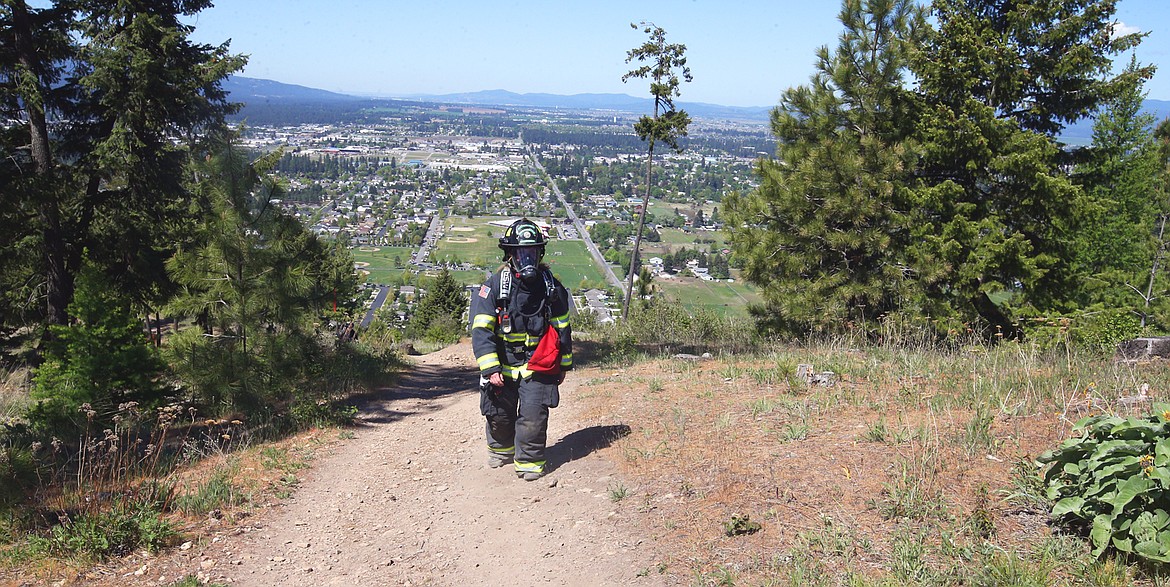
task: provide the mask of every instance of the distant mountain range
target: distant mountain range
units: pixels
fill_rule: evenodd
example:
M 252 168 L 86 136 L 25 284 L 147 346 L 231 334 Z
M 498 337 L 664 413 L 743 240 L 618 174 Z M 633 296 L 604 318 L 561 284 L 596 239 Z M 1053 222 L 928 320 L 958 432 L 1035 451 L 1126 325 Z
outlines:
M 437 103 L 457 105 L 504 106 L 531 108 L 557 108 L 614 111 L 636 114 L 647 113 L 654 107 L 650 98 L 638 98 L 624 94 L 596 93 L 565 95 L 538 93 L 520 94 L 504 90 L 491 90 L 467 93 L 443 94 L 417 94 L 384 98 L 360 97 L 269 80 L 232 76 L 224 82 L 224 89 L 230 92 L 230 99 L 248 105 L 291 106 L 297 104 L 354 104 L 383 100 Z M 766 124 L 772 107 L 740 107 L 678 101 L 678 106 L 697 118 L 736 120 Z M 1086 119 L 1068 127 L 1061 136 L 1067 143 L 1078 145 L 1090 144 L 1092 137 L 1092 119 Z M 1144 111 L 1154 115 L 1157 122 L 1170 117 L 1170 101 L 1146 99 Z
M 638 98 L 623 94 L 595 94 L 560 95 L 541 93 L 520 94 L 503 90 L 491 90 L 467 93 L 443 94 L 417 94 L 389 97 L 354 96 L 269 80 L 232 76 L 224 82 L 224 88 L 230 92 L 231 100 L 247 104 L 283 102 L 306 102 L 319 104 L 325 102 L 359 102 L 379 99 L 450 104 L 454 105 L 505 106 L 532 108 L 554 108 L 604 110 L 634 113 L 644 113 L 654 108 L 650 98 Z M 677 105 L 695 117 L 767 122 L 771 107 L 740 107 L 678 101 Z

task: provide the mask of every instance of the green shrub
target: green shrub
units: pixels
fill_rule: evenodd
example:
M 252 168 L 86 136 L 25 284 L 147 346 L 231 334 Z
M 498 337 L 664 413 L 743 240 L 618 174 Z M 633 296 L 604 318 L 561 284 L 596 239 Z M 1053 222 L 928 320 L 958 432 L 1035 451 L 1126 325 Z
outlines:
M 34 548 L 53 555 L 75 556 L 90 559 L 99 559 L 127 554 L 139 548 L 145 548 L 152 552 L 170 543 L 179 534 L 170 523 L 162 519 L 155 508 L 139 503 L 119 501 L 108 510 L 87 514 L 79 514 L 74 520 L 67 516 L 46 535 L 32 538 Z
M 1050 465 L 1045 476 L 1048 498 L 1055 502 L 1051 512 L 1053 519 L 1088 528 L 1094 556 L 1101 557 L 1109 547 L 1153 561 L 1170 562 L 1170 484 L 1170 405 L 1155 405 L 1157 414 L 1142 418 L 1102 415 L 1085 418 L 1076 424 L 1083 436 L 1067 440 L 1056 449 L 1040 456 L 1040 463 Z
M 1065 316 L 1053 316 L 1032 318 L 1023 322 L 1027 338 L 1042 348 L 1046 349 L 1068 346 L 1109 354 L 1115 350 L 1118 343 L 1131 339 L 1141 334 L 1141 325 L 1137 317 L 1127 309 L 1113 309 L 1109 310 L 1087 311 Z
M 164 368 L 162 361 L 143 333 L 142 325 L 132 311 L 130 301 L 93 265 L 86 262 L 77 278 L 76 292 L 68 312 L 77 319 L 73 324 L 49 326 L 52 337 L 46 344 L 45 362 L 35 371 L 32 397 L 36 402 L 27 413 L 34 426 L 48 434 L 73 435 L 75 421 L 86 422 L 86 417 L 77 417 L 80 406 L 87 404 L 92 407 L 90 419 L 98 426 L 110 426 L 119 404 L 135 401 L 144 406 L 153 406 L 159 402 L 165 390 L 157 381 Z

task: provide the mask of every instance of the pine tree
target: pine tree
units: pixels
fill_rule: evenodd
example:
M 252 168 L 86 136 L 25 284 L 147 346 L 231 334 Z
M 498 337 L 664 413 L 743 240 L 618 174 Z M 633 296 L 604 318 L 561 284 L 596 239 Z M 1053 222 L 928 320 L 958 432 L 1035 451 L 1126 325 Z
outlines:
M 29 157 L 18 164 L 18 173 L 0 179 L 14 205 L 0 210 L 8 242 L 36 248 L 41 254 L 34 266 L 15 265 L 26 257 L 4 255 L 0 275 L 5 288 L 36 281 L 46 303 L 40 314 L 48 324 L 66 324 L 83 250 L 140 304 L 157 303 L 168 288 L 161 262 L 170 254 L 165 236 L 183 222 L 184 182 L 188 147 L 222 126 L 224 115 L 234 110 L 220 84 L 225 77 L 242 67 L 245 59 L 228 54 L 227 45 L 209 46 L 190 41 L 191 27 L 180 21 L 210 5 L 209 0 L 143 3 L 100 0 L 89 2 L 57 2 L 48 8 L 33 8 L 25 1 L 0 3 L 0 80 L 0 106 L 14 123 L 0 133 L 0 152 Z M 67 121 L 48 133 L 49 120 Z
M 753 310 L 763 325 L 794 334 L 859 327 L 872 330 L 881 316 L 902 309 L 908 287 L 901 255 L 909 239 L 903 185 L 907 182 L 912 152 L 906 141 L 912 129 L 912 97 L 903 85 L 910 45 L 922 25 L 922 12 L 909 0 L 845 0 L 839 17 L 844 27 L 836 51 L 823 47 L 817 53 L 816 72 L 808 85 L 787 90 L 771 118 L 772 133 L 779 139 L 775 158 L 761 160 L 757 169 L 761 186 L 745 196 L 731 194 L 724 199 L 724 213 L 733 251 L 745 261 L 744 277 L 761 287 L 765 306 Z
M 91 263 L 85 262 L 78 276 L 76 294 L 68 310 L 74 321 L 68 325 L 53 325 L 54 335 L 46 348 L 44 362 L 36 369 L 32 398 L 37 402 L 30 412 L 31 419 L 38 425 L 54 427 L 70 422 L 83 422 L 87 417 L 78 410 L 87 403 L 96 427 L 109 425 L 120 404 L 133 401 L 148 409 L 157 405 L 166 390 L 160 381 L 164 366 L 157 352 L 144 335 L 142 323 L 132 311 L 130 299 L 111 284 L 101 271 Z
M 182 379 L 209 405 L 251 407 L 287 398 L 312 364 L 309 358 L 319 351 L 314 326 L 335 301 L 353 298 L 356 288 L 352 259 L 344 247 L 323 243 L 295 218 L 278 210 L 270 201 L 281 198 L 283 188 L 266 173 L 280 156 L 279 151 L 249 163 L 238 149 L 224 146 L 196 167 L 198 197 L 192 211 L 203 220 L 196 239 L 167 260 L 167 269 L 182 289 L 168 307 L 175 315 L 192 318 L 198 326 L 177 333 L 169 346 L 170 361 Z
M 425 338 L 434 342 L 447 342 L 457 338 L 462 329 L 460 325 L 463 314 L 468 307 L 468 298 L 466 290 L 455 280 L 448 270 L 444 267 L 435 279 L 430 282 L 426 294 L 419 299 L 408 326 L 407 335 L 416 338 Z
M 1160 244 L 1157 239 L 1158 221 L 1165 208 L 1160 192 L 1161 170 L 1158 148 L 1153 135 L 1154 116 L 1142 112 L 1144 95 L 1139 78 L 1128 91 L 1107 103 L 1095 120 L 1093 142 L 1088 163 L 1078 166 L 1077 175 L 1087 195 L 1086 215 L 1079 237 L 1079 269 L 1084 273 L 1081 305 L 1112 309 L 1125 308 L 1137 315 L 1145 315 L 1146 278 Z M 1138 66 L 1132 59 L 1128 71 L 1135 71 Z
M 622 76 L 623 83 L 632 78 L 651 78 L 650 92 L 654 98 L 654 116 L 642 116 L 634 126 L 635 135 L 647 143 L 647 155 L 645 193 L 642 202 L 628 273 L 623 315 L 629 316 L 630 299 L 633 295 L 635 271 L 640 267 L 639 251 L 646 214 L 651 199 L 653 158 L 657 143 L 662 143 L 681 153 L 678 139 L 686 134 L 691 119 L 685 110 L 675 109 L 674 98 L 679 96 L 680 76 L 688 82 L 693 80 L 685 57 L 686 45 L 666 43 L 666 30 L 649 23 L 644 22 L 639 25 L 631 24 L 631 28 L 640 29 L 651 38 L 638 47 L 627 52 L 627 63 L 632 61 L 647 62 Z
M 935 0 L 933 13 L 937 21 L 913 64 L 924 106 L 915 139 L 924 146 L 915 194 L 911 264 L 924 293 L 923 311 L 949 329 L 972 325 L 987 334 L 1017 335 L 1019 316 L 1075 307 L 1077 232 L 1088 201 L 1066 171 L 1075 153 L 1064 150 L 1055 137 L 1065 125 L 1082 118 L 1125 90 L 1127 78 L 1148 77 L 1152 69 L 1142 68 L 1114 77 L 1100 75 L 1110 70 L 1111 55 L 1140 43 L 1141 35 L 1114 35 L 1115 0 L 1038 0 L 1021 10 L 1018 3 Z

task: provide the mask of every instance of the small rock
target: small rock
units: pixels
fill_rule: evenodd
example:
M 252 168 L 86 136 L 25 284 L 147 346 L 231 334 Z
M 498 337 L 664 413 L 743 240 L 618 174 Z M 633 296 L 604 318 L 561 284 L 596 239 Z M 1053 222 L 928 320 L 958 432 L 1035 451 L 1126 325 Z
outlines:
M 192 548 L 193 544 L 191 541 L 186 541 L 188 542 L 184 542 L 179 548 L 183 551 L 186 551 Z
M 136 576 L 140 576 L 144 575 L 147 571 L 148 567 L 148 565 L 143 565 L 143 566 L 136 570 L 132 573 Z
M 553 488 L 557 486 L 559 481 L 555 478 L 549 479 L 548 486 L 548 487 Z

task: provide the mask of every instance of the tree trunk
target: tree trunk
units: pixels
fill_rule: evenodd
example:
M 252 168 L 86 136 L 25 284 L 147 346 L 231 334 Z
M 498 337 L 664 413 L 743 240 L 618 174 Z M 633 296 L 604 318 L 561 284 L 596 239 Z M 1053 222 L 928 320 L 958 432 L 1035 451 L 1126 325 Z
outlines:
M 623 320 L 628 320 L 629 315 L 630 301 L 633 295 L 633 282 L 637 273 L 640 245 L 647 211 L 652 188 L 652 164 L 654 149 L 654 140 L 650 139 L 648 154 L 646 182 L 646 189 L 641 208 L 627 279 L 627 290 L 624 302 L 623 315 Z
M 58 188 L 53 178 L 54 168 L 40 79 L 36 79 L 34 87 L 26 90 L 30 95 L 22 95 L 29 130 L 30 153 L 34 163 L 41 199 L 37 207 L 37 214 L 42 230 L 46 291 L 46 320 L 49 325 L 63 325 L 69 322 L 67 308 L 73 296 L 73 275 L 69 267 L 69 252 L 61 219 Z M 11 2 L 13 45 L 16 52 L 16 57 L 25 76 L 35 76 L 38 69 L 38 53 L 25 2 Z
M 1149 312 L 1150 302 L 1153 296 L 1153 290 L 1157 273 L 1159 269 L 1162 256 L 1166 248 L 1166 244 L 1164 239 L 1167 215 L 1163 214 L 1161 217 L 1158 238 L 1159 245 L 1152 264 L 1146 292 L 1144 296 L 1144 307 L 1141 317 L 1141 328 L 1145 328 Z

